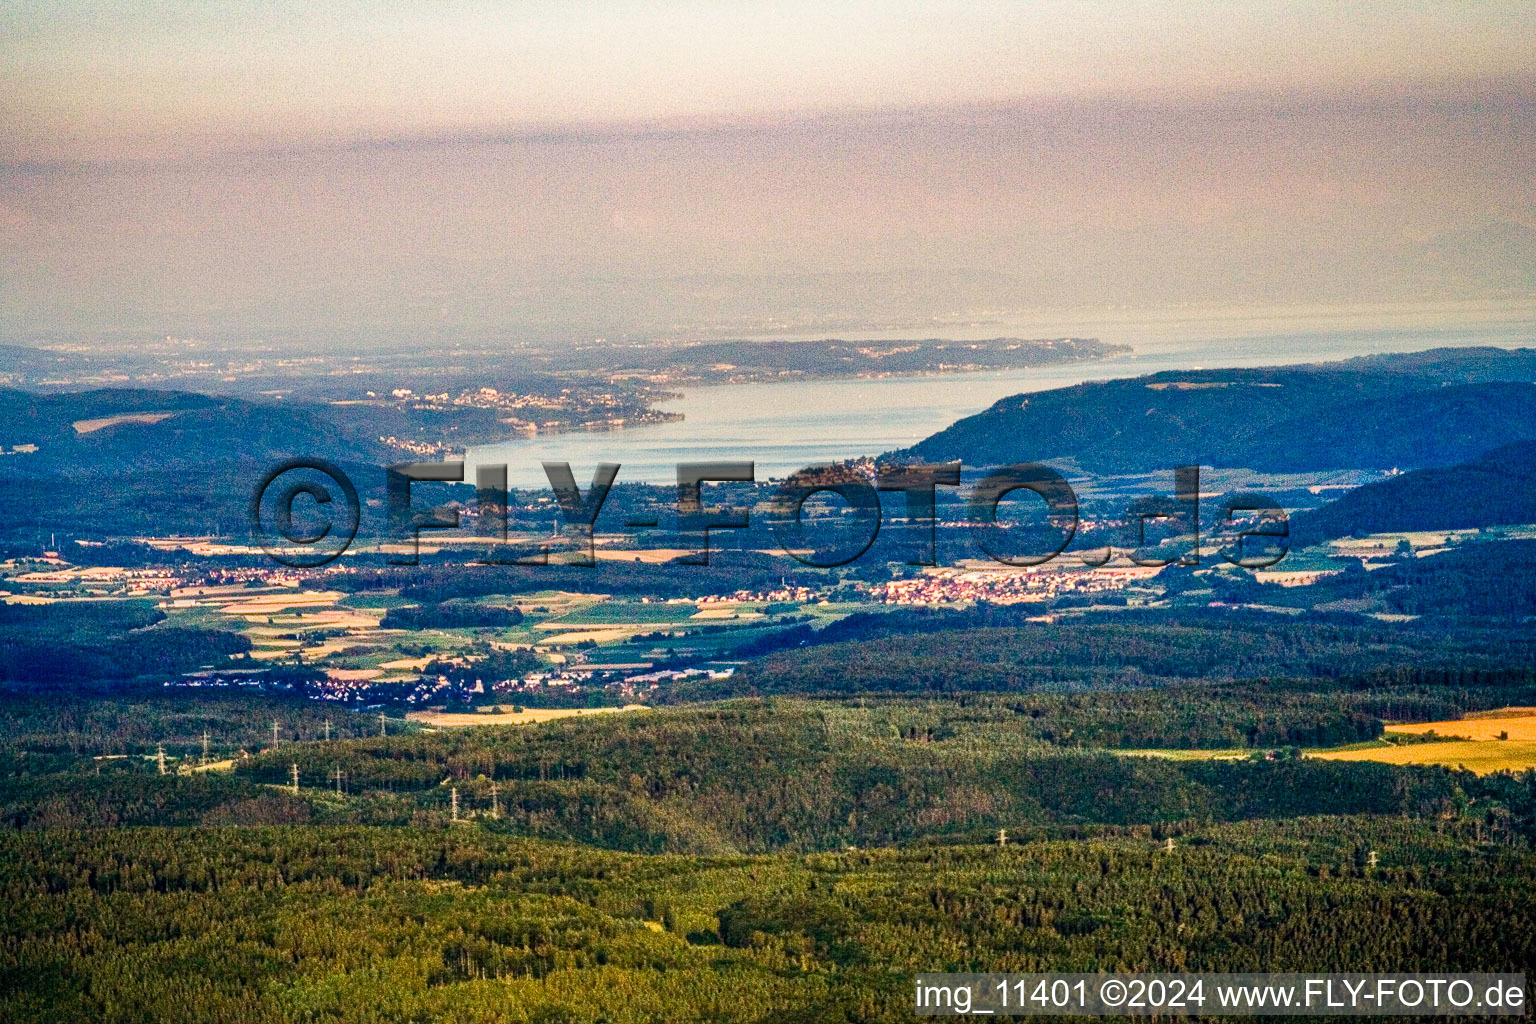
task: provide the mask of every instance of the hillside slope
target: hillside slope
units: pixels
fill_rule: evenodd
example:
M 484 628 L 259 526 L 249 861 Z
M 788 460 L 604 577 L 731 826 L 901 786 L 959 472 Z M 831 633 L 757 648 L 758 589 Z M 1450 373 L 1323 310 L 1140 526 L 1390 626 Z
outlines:
M 1536 437 L 1536 351 L 1477 348 L 1358 358 L 1335 363 L 1246 369 L 1170 371 L 1137 378 L 1098 382 L 1000 400 L 986 411 L 959 421 L 898 455 L 979 465 L 1069 458 L 1092 473 L 1143 473 L 1185 462 L 1286 472 L 1342 468 L 1413 468 L 1459 461 L 1512 441 Z
M 1370 607 L 1383 611 L 1465 621 L 1468 617 L 1524 622 L 1536 615 L 1536 540 L 1519 540 L 1466 544 L 1427 557 L 1407 559 L 1369 572 L 1358 566 L 1303 588 L 1250 584 L 1227 594 L 1228 599 L 1264 604 L 1326 607 L 1335 602 L 1368 602 Z
M 1524 441 L 1498 448 L 1459 465 L 1418 470 L 1357 488 L 1319 509 L 1302 512 L 1292 518 L 1289 529 L 1294 547 L 1305 547 L 1326 539 L 1363 534 L 1449 529 L 1465 529 L 1536 522 L 1536 442 Z
M 0 476 L 80 476 L 200 466 L 231 460 L 267 462 L 291 456 L 312 456 L 344 460 L 377 461 L 382 452 L 369 444 L 349 439 L 336 427 L 306 407 L 259 403 L 228 397 L 213 397 L 186 392 L 133 389 L 107 389 L 48 395 L 10 389 L 0 393 Z

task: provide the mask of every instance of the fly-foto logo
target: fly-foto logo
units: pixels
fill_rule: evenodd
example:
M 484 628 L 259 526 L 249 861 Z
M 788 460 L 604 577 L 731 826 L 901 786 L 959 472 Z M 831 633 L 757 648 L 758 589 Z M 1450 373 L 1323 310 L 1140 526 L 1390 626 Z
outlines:
M 881 465 L 871 474 L 840 464 L 808 466 L 780 482 L 764 505 L 765 518 L 780 549 L 802 564 L 824 568 L 850 565 L 872 549 L 884 523 L 883 492 L 902 505 L 906 563 L 917 567 L 937 564 L 938 489 L 962 486 L 961 463 Z M 335 561 L 352 546 L 363 515 L 356 486 L 342 469 L 322 459 L 291 459 L 271 468 L 255 486 L 248 509 L 252 540 L 279 563 L 312 569 Z M 1043 463 L 1022 463 L 986 470 L 964 493 L 964 523 L 977 550 L 999 564 L 1037 567 L 1064 554 L 1082 526 L 1077 495 L 1065 476 Z M 1139 566 L 1198 565 L 1201 547 L 1200 467 L 1175 468 L 1173 497 L 1133 502 L 1121 519 L 1130 540 L 1122 549 Z M 755 484 L 755 466 L 750 460 L 678 463 L 671 547 L 682 549 L 677 564 L 709 566 L 711 534 L 750 527 L 751 508 L 705 503 L 705 484 Z M 463 462 L 397 464 L 384 468 L 385 541 L 393 546 L 390 565 L 418 565 L 421 531 L 461 530 L 460 503 L 422 507 L 413 500 L 413 483 L 466 483 Z M 1213 526 L 1221 559 L 1245 569 L 1275 565 L 1289 551 L 1286 511 L 1262 493 L 1227 495 L 1216 503 Z M 498 565 L 548 565 L 549 543 L 514 539 L 509 528 L 510 495 L 506 465 L 477 466 L 473 510 L 476 563 Z M 543 467 L 571 548 L 562 564 L 593 565 L 597 524 L 622 466 L 600 462 L 585 491 L 578 485 L 569 463 L 544 462 Z M 1002 503 L 1027 497 L 1037 507 L 1033 524 L 1009 523 L 1000 512 Z M 839 513 L 820 522 L 806 515 L 807 502 L 821 494 L 836 502 Z M 1086 565 L 1104 565 L 1115 553 L 1114 543 L 1072 553 Z M 655 529 L 662 525 L 655 517 L 627 519 L 627 530 Z M 1153 523 L 1174 542 L 1148 546 L 1148 527 Z M 299 525 L 294 507 L 303 499 L 305 512 Z

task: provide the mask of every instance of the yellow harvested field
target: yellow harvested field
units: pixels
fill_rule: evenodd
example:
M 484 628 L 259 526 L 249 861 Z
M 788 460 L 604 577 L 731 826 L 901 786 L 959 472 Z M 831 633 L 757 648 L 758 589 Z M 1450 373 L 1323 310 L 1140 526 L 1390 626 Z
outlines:
M 501 705 L 504 714 L 493 714 L 489 712 L 453 713 L 416 711 L 406 714 L 409 720 L 437 727 L 456 727 L 498 725 L 517 725 L 537 723 L 561 718 L 641 710 L 645 710 L 645 705 L 627 705 L 621 708 L 541 709 L 526 709 L 520 712 L 513 712 L 511 705 Z
M 763 617 L 761 613 L 749 611 L 738 611 L 736 606 L 728 606 L 724 607 L 714 606 L 699 611 L 691 616 L 692 619 L 739 619 L 743 620 Z
M 291 656 L 291 652 L 283 649 L 256 649 L 249 652 L 248 657 L 254 660 L 272 660 Z
M 594 628 L 562 633 L 543 639 L 540 643 L 557 644 L 570 644 L 584 642 L 590 640 L 598 643 L 623 639 L 632 634 L 638 633 L 647 627 L 632 626 L 615 628 Z
M 388 670 L 420 670 L 425 668 L 427 664 L 434 660 L 434 656 L 426 656 L 428 657 L 399 659 L 381 663 L 380 668 Z
M 635 628 L 639 628 L 639 624 L 607 623 L 570 623 L 553 621 L 534 624 L 533 629 L 548 631 L 558 631 L 579 628 L 585 630 L 604 631 L 621 631 Z
M 1485 740 L 1458 740 L 1338 751 L 1309 751 L 1306 756 L 1334 760 L 1357 761 L 1376 761 L 1404 765 L 1440 765 L 1465 768 L 1480 775 L 1503 771 L 1520 771 L 1536 767 L 1536 742 Z
M 283 594 L 264 594 L 226 605 L 221 610 L 227 615 L 272 615 L 290 608 L 305 608 L 328 607 L 346 595 L 340 592 L 309 592 Z
M 1432 731 L 1438 735 L 1457 739 L 1397 746 L 1385 746 L 1346 750 L 1309 752 L 1307 756 L 1350 761 L 1370 760 L 1396 764 L 1442 765 L 1465 768 L 1479 774 L 1536 768 L 1536 707 L 1507 707 L 1470 714 L 1464 719 L 1389 725 L 1385 732 L 1408 735 L 1421 735 Z M 1498 739 L 1504 733 L 1509 739 Z
M 333 668 L 326 670 L 326 674 L 329 679 L 339 681 L 365 681 L 379 678 L 384 674 L 382 669 L 341 669 Z
M 334 613 L 321 613 L 311 616 L 304 616 L 306 622 L 314 622 L 325 625 L 356 630 L 370 630 L 378 627 L 380 620 L 356 613 L 332 612 Z
M 184 587 L 173 588 L 170 593 L 173 598 L 189 597 L 224 598 L 243 600 L 272 593 L 295 593 L 297 585 L 286 587 L 279 585 L 256 588 L 249 587 L 243 584 Z
M 661 564 L 683 556 L 693 554 L 693 550 L 685 549 L 662 549 L 622 550 L 596 550 L 595 555 L 598 560 L 629 561 L 639 561 L 646 564 Z
M 247 616 L 246 621 L 254 625 L 267 625 L 270 619 L 271 624 L 290 627 L 286 632 L 293 632 L 292 627 L 303 628 L 343 628 L 351 630 L 372 630 L 378 626 L 378 620 L 349 611 L 339 610 L 315 612 L 304 614 L 260 616 Z
M 1258 752 L 1251 749 L 1188 749 L 1166 748 L 1137 748 L 1129 749 L 1111 748 L 1110 752 L 1120 756 L 1135 757 L 1152 757 L 1178 761 L 1215 760 L 1244 760 Z
M 139 413 L 120 414 L 113 416 L 75 421 L 72 425 L 77 434 L 83 435 L 113 426 L 124 424 L 156 424 L 177 414 L 174 412 L 145 412 Z
M 1493 711 L 1476 713 L 1459 720 L 1386 726 L 1386 731 L 1395 733 L 1420 734 L 1432 731 L 1442 736 L 1455 736 L 1473 740 L 1497 740 L 1501 733 L 1507 733 L 1509 741 L 1536 742 L 1536 707 L 1508 707 Z

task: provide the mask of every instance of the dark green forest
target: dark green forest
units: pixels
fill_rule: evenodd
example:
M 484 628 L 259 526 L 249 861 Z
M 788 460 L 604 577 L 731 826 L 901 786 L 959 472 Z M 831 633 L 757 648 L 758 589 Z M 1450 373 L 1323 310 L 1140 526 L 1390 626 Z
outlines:
M 1108 829 L 1077 839 L 1023 838 L 1007 846 L 956 845 L 747 857 L 639 856 L 509 837 L 474 829 L 287 828 L 0 832 L 0 895 L 7 908 L 6 938 L 0 949 L 0 1016 L 15 1021 L 142 1020 L 248 1024 L 265 1021 L 749 1022 L 910 1020 L 909 976 L 921 970 L 1523 970 L 1536 955 L 1536 860 L 1525 846 L 1480 837 L 1463 822 L 1429 828 L 1389 818 L 1315 817 L 1292 821 L 1172 829 Z
M 844 695 L 868 692 L 1058 691 L 1168 685 L 1180 681 L 1280 676 L 1333 680 L 1411 665 L 1453 672 L 1536 668 L 1536 648 L 1530 627 L 1469 626 L 1450 629 L 1417 629 L 1352 615 L 1275 616 L 1226 611 L 1127 612 L 1091 619 L 971 627 L 972 615 L 868 619 L 865 639 L 848 638 L 854 626 L 808 637 L 808 646 L 778 652 L 753 661 L 730 678 L 679 686 L 676 694 L 694 699 L 747 694 L 799 693 Z M 924 620 L 937 629 L 915 631 Z
M 1357 488 L 1321 508 L 1300 512 L 1289 523 L 1291 542 L 1297 549 L 1334 537 L 1405 531 L 1474 529 L 1496 525 L 1536 522 L 1536 441 L 1501 446 L 1461 465 L 1416 470 Z
M 523 615 L 518 609 L 490 606 L 470 602 L 448 601 L 429 605 L 410 605 L 389 609 L 381 623 L 381 627 L 387 629 L 446 629 L 515 626 L 523 621 Z
M 178 762 L 163 777 L 149 755 L 102 760 L 93 749 L 119 750 L 121 741 L 78 726 L 54 739 L 29 731 L 8 748 L 0 820 L 13 827 L 291 822 L 445 826 L 457 817 L 499 831 L 649 853 L 813 851 L 927 839 L 979 839 L 1000 827 L 1060 828 L 1294 817 L 1311 813 L 1404 815 L 1431 822 L 1475 807 L 1514 836 L 1531 832 L 1535 778 L 1305 758 L 1305 747 L 1367 740 L 1380 734 L 1380 714 L 1429 715 L 1499 704 L 1528 689 L 1530 680 L 1516 677 L 1443 692 L 1414 680 L 1314 694 L 1289 681 L 1076 695 L 968 695 L 952 700 L 862 699 L 843 701 L 756 700 L 558 721 L 541 725 L 358 736 L 365 719 L 338 719 L 356 738 L 323 740 L 320 721 L 298 719 L 279 745 L 234 762 L 232 771 L 200 771 L 196 742 L 171 750 Z M 1216 760 L 1117 755 L 1113 749 L 1148 747 L 1231 750 Z M 229 730 L 249 739 L 280 711 L 265 703 Z M 167 729 L 197 726 L 151 704 L 139 713 Z M 11 721 L 38 729 L 38 718 L 12 712 Z
M 250 640 L 235 632 L 165 625 L 166 615 L 147 601 L 66 602 L 44 605 L 0 603 L 0 682 L 17 681 L 32 685 L 130 679 L 143 675 L 185 671 L 250 650 Z

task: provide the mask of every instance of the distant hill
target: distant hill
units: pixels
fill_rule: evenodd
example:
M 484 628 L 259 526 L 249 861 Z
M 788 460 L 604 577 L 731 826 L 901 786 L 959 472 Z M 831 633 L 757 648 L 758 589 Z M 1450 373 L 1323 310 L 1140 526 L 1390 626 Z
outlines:
M 1536 439 L 1536 383 L 1493 382 L 1440 387 L 1367 401 L 1345 403 L 1330 415 L 1312 412 L 1288 419 L 1269 429 L 1236 439 L 1224 456 L 1252 469 L 1269 472 L 1288 472 L 1353 467 L 1388 469 L 1415 466 L 1442 466 L 1463 461 L 1504 442 Z
M 666 372 L 672 380 L 827 379 L 867 375 L 954 372 L 966 370 L 1018 368 L 1088 360 L 1128 352 L 1130 348 L 1086 338 L 1032 338 L 998 337 L 975 340 L 932 338 L 864 340 L 853 339 L 787 340 L 724 340 L 676 346 L 657 345 L 601 346 L 561 349 L 553 359 L 547 352 L 544 358 L 547 366 L 596 372 L 635 371 Z
M 728 341 L 690 345 L 677 350 L 651 349 L 649 361 L 657 365 L 676 364 L 697 367 L 725 364 L 741 370 L 803 373 L 814 376 L 839 376 L 872 373 L 914 373 L 964 369 L 1022 367 L 1090 359 L 1130 350 L 1126 346 L 1108 345 L 1093 339 L 1024 339 L 1006 337 L 975 341 L 936 339 L 868 341 L 823 340 L 819 341 Z
M 1459 465 L 1418 470 L 1357 488 L 1319 509 L 1302 512 L 1291 518 L 1290 533 L 1294 547 L 1308 546 L 1327 539 L 1362 534 L 1444 529 L 1467 529 L 1500 525 L 1536 522 L 1536 442 L 1526 441 L 1504 446 Z
M 347 439 L 335 426 L 303 406 L 286 406 L 173 391 L 110 389 L 47 395 L 0 388 L 0 476 L 78 476 L 205 466 L 229 460 L 268 462 L 289 456 L 315 456 L 333 459 L 377 462 L 381 452 L 362 442 Z
M 1516 540 L 1464 544 L 1440 553 L 1367 571 L 1357 566 L 1308 586 L 1288 588 L 1251 583 L 1230 599 L 1266 604 L 1318 607 L 1341 601 L 1369 601 L 1380 611 L 1435 617 L 1458 618 L 1471 617 L 1521 620 L 1536 616 L 1536 540 Z
M 1530 669 L 1536 662 L 1529 629 L 1477 623 L 1463 631 L 1409 628 L 1350 614 L 1306 613 L 1297 615 L 1200 608 L 1122 612 L 1044 622 L 968 627 L 964 617 L 936 616 L 927 631 L 885 633 L 873 622 L 863 638 L 810 643 L 753 659 L 728 678 L 681 684 L 672 691 L 674 699 L 697 700 L 746 695 L 948 692 L 1066 692 L 1167 686 L 1183 682 L 1268 678 L 1335 678 L 1415 667 L 1426 670 Z M 1428 602 L 1448 594 L 1463 595 L 1452 614 L 1507 617 L 1531 606 L 1532 550 L 1511 549 L 1509 563 L 1524 581 L 1512 599 L 1478 595 L 1472 585 L 1496 579 L 1504 564 L 1486 561 L 1480 575 L 1469 575 L 1466 564 L 1424 566 L 1440 585 L 1424 591 Z M 1339 591 L 1250 583 L 1242 599 L 1258 602 L 1275 593 L 1292 606 L 1352 596 L 1367 583 L 1339 583 Z M 1381 582 L 1406 609 L 1418 607 L 1417 596 L 1380 571 L 1358 574 Z
M 66 357 L 50 350 L 11 344 L 0 344 L 0 372 L 8 372 L 20 369 L 59 365 L 66 361 Z
M 1141 473 L 1187 463 L 1288 472 L 1341 468 L 1412 468 L 1458 462 L 1508 442 L 1536 437 L 1536 349 L 1468 348 L 1359 358 L 1333 363 L 1246 369 L 1175 371 L 1009 397 L 895 455 L 985 465 L 1068 458 L 1092 473 Z

